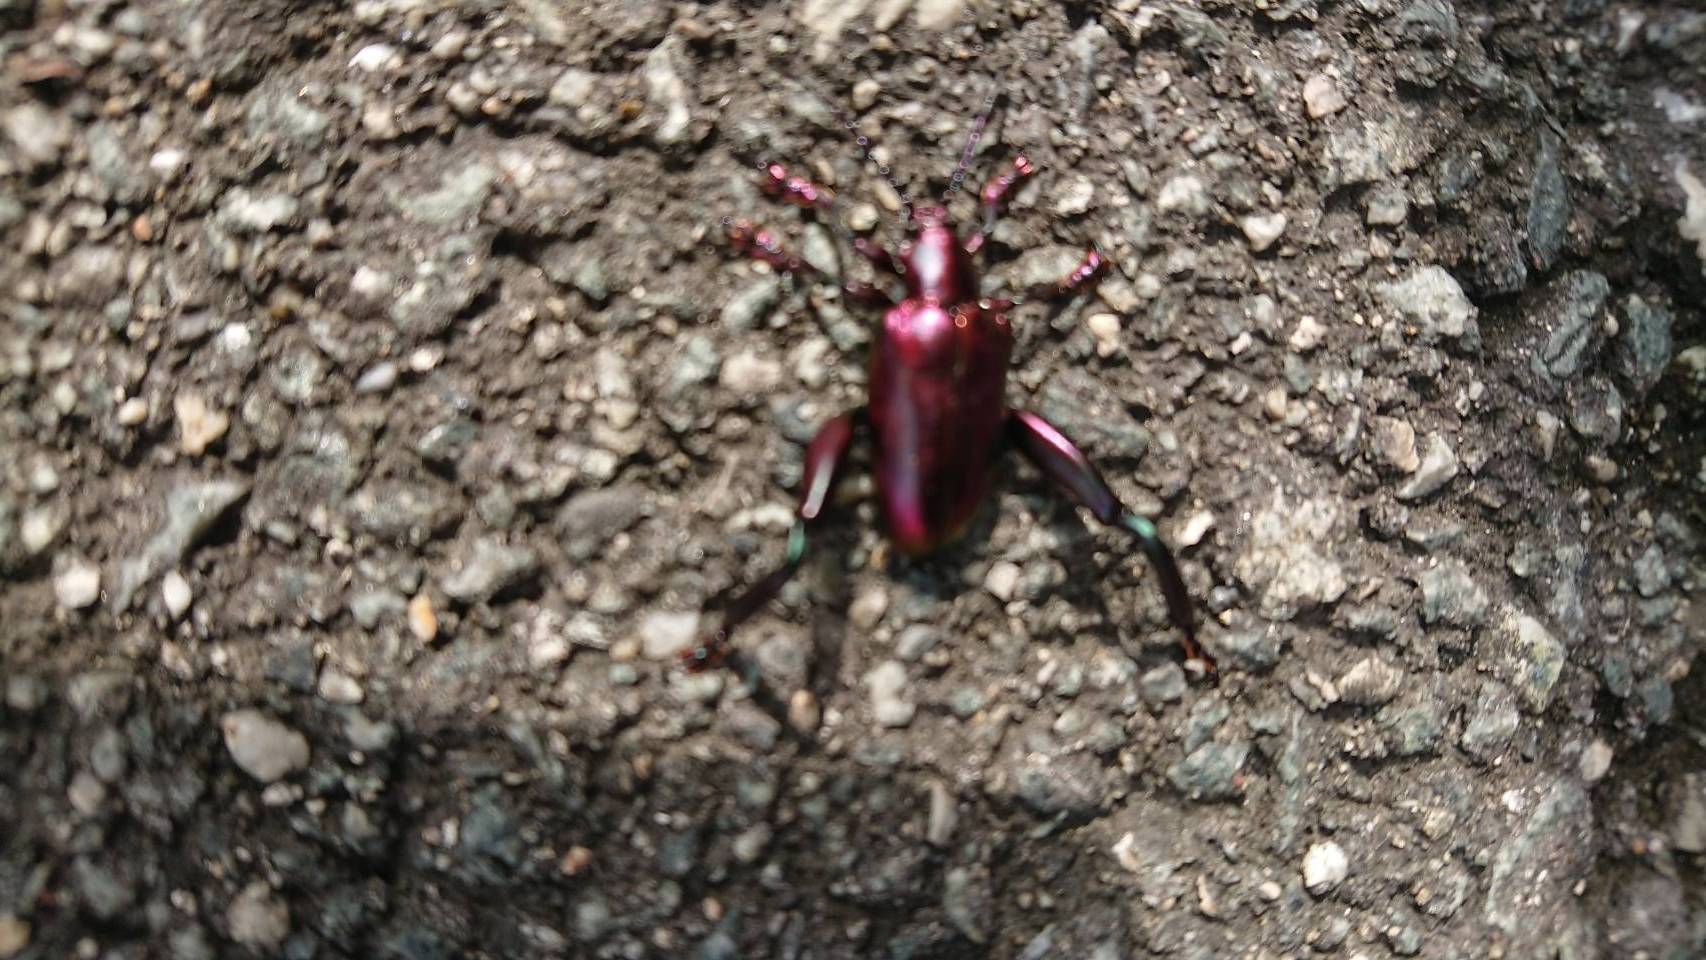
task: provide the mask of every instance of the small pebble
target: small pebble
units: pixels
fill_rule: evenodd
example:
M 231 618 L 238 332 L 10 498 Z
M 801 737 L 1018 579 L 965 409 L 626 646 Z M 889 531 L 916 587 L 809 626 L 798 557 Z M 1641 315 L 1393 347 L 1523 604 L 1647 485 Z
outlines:
M 1267 250 L 1280 238 L 1286 226 L 1287 220 L 1285 213 L 1275 213 L 1266 215 L 1252 215 L 1244 217 L 1241 221 L 1241 226 L 1253 251 L 1259 253 Z
M 53 586 L 56 599 L 61 607 L 68 610 L 78 610 L 86 608 L 95 603 L 99 596 L 101 578 L 99 568 L 82 559 L 72 559 L 55 576 Z
M 133 397 L 124 401 L 117 409 L 115 415 L 116 420 L 121 426 L 134 427 L 142 424 L 148 416 L 148 403 L 140 397 Z
M 228 414 L 210 409 L 205 399 L 199 393 L 183 392 L 175 396 L 173 405 L 180 433 L 180 450 L 188 456 L 200 456 L 226 433 L 230 424 L 230 418 Z
M 1303 859 L 1302 870 L 1305 886 L 1310 893 L 1318 896 L 1330 891 L 1346 879 L 1349 872 L 1347 855 L 1336 842 L 1329 841 L 1311 846 Z
M 1181 525 L 1177 529 L 1174 536 L 1175 542 L 1181 547 L 1193 546 L 1201 542 L 1203 538 L 1215 524 L 1215 517 L 1211 512 L 1204 510 L 1192 515 Z
M 271 952 L 280 946 L 290 934 L 289 912 L 287 903 L 275 894 L 265 881 L 257 880 L 245 887 L 233 901 L 227 913 L 227 920 L 231 938 L 239 944 L 260 951 Z
M 31 942 L 31 927 L 29 923 L 11 913 L 0 914 L 0 958 L 10 958 L 22 952 Z
M 667 660 L 677 656 L 692 645 L 699 632 L 700 614 L 695 611 L 680 612 L 658 611 L 647 614 L 641 621 L 638 628 L 644 657 L 653 660 Z
M 881 214 L 876 206 L 868 202 L 860 202 L 851 206 L 847 212 L 846 223 L 849 228 L 860 233 L 866 233 L 874 229 L 880 221 Z
M 394 68 L 401 62 L 401 57 L 395 48 L 387 44 L 380 43 L 365 46 L 351 58 L 349 65 L 354 68 L 371 73 Z
M 328 667 L 320 675 L 317 691 L 321 698 L 330 703 L 347 706 L 360 704 L 364 698 L 364 691 L 359 682 L 348 674 L 336 668 Z
M 389 361 L 383 361 L 363 371 L 354 386 L 355 392 L 359 394 L 381 393 L 389 390 L 398 380 L 398 369 L 396 363 Z
M 26 553 L 31 556 L 38 555 L 53 543 L 63 530 L 66 522 L 66 514 L 60 509 L 48 505 L 27 510 L 19 521 L 18 532 Z
M 874 106 L 882 90 L 881 85 L 876 81 L 868 77 L 860 80 L 853 87 L 851 93 L 851 101 L 856 110 L 863 112 Z
M 849 605 L 848 614 L 849 621 L 860 630 L 869 631 L 879 624 L 888 608 L 888 598 L 886 590 L 880 586 L 874 586 L 861 591 Z
M 1079 176 L 1067 184 L 1056 201 L 1054 212 L 1061 216 L 1076 216 L 1088 212 L 1094 199 L 1094 183 L 1087 178 Z
M 1409 423 L 1401 419 L 1389 417 L 1374 417 L 1370 425 L 1370 436 L 1374 452 L 1381 462 L 1402 473 L 1414 473 L 1420 465 L 1420 458 L 1417 450 L 1414 429 Z
M 1317 74 L 1304 83 L 1302 95 L 1309 116 L 1314 119 L 1319 119 L 1338 112 L 1347 106 L 1347 101 L 1336 82 L 1325 74 Z
M 1121 329 L 1120 319 L 1117 315 L 1110 313 L 1095 313 L 1086 318 L 1086 326 L 1097 343 L 1097 354 L 1104 357 L 1110 356 L 1118 351 Z
M 1303 315 L 1288 342 L 1289 347 L 1294 351 L 1300 353 L 1307 353 L 1312 351 L 1322 343 L 1327 332 L 1325 327 L 1312 315 Z
M 815 695 L 809 690 L 801 689 L 795 691 L 790 697 L 788 707 L 788 722 L 799 733 L 810 735 L 816 732 L 821 721 L 821 709 Z
M 916 705 L 904 698 L 907 685 L 907 678 L 904 664 L 890 659 L 875 666 L 866 674 L 864 681 L 870 695 L 874 717 L 882 727 L 904 727 L 910 723 L 916 712 Z
M 260 782 L 269 784 L 307 766 L 310 754 L 308 741 L 301 733 L 256 710 L 244 709 L 225 714 L 220 723 L 225 744 L 233 759 L 240 768 Z
M 1597 782 L 1604 777 L 1609 770 L 1614 756 L 1613 748 L 1602 740 L 1596 739 L 1584 749 L 1579 762 L 1579 771 L 1584 781 L 1591 784 Z
M 1000 561 L 992 565 L 985 578 L 984 587 L 991 594 L 1004 603 L 1011 601 L 1015 594 L 1022 572 L 1019 566 L 1008 561 Z
M 439 629 L 438 620 L 430 596 L 425 593 L 419 593 L 408 602 L 407 617 L 411 633 L 423 643 L 431 643 L 436 637 Z
M 181 619 L 190 607 L 193 598 L 190 584 L 177 570 L 170 570 L 163 577 L 161 586 L 163 602 L 170 617 L 174 620 Z
M 928 843 L 939 848 L 945 848 L 951 841 L 959 816 L 958 806 L 953 796 L 946 786 L 940 781 L 932 780 L 928 786 L 929 801 L 926 831 L 926 839 Z

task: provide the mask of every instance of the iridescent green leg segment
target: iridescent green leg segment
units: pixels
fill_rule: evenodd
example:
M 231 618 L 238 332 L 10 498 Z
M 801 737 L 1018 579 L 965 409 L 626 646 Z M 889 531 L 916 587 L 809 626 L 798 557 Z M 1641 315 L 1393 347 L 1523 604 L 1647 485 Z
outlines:
M 1211 677 L 1215 672 L 1215 664 L 1196 641 L 1190 597 L 1171 552 L 1166 546 L 1152 522 L 1127 510 L 1079 448 L 1055 427 L 1037 414 L 1016 410 L 1009 417 L 1010 438 L 1043 473 L 1085 507 L 1101 522 L 1122 528 L 1133 534 L 1156 570 L 1173 625 L 1182 632 L 1186 659 L 1201 662 Z
M 808 529 L 820 521 L 826 510 L 839 468 L 844 462 L 857 426 L 864 414 L 856 411 L 836 417 L 822 427 L 807 449 L 796 520 L 790 531 L 786 554 L 782 564 L 749 588 L 724 610 L 718 629 L 707 638 L 682 653 L 681 658 L 688 671 L 697 672 L 723 666 L 734 652 L 730 639 L 734 630 L 757 613 L 780 592 L 802 564 L 808 545 Z

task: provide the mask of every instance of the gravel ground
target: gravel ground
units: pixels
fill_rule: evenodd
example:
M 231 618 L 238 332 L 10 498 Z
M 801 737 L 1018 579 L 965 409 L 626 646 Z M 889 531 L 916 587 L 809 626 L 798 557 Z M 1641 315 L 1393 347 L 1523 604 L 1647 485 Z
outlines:
M 1106 3 L 814 0 L 785 3 L 497 0 L 0 0 L 0 444 L 0 957 L 1186 957 L 1685 958 L 1706 955 L 1706 686 L 1690 669 L 1706 631 L 1698 604 L 1706 473 L 1706 15 L 1677 5 L 1575 0 L 1112 0 Z M 869 312 L 731 254 L 720 241 L 724 217 L 762 219 L 831 271 L 846 235 L 762 196 L 756 166 L 782 160 L 833 186 L 846 230 L 896 239 L 899 193 L 941 194 L 982 103 L 1003 101 L 971 160 L 973 185 L 1020 150 L 1041 167 L 992 238 L 991 291 L 1058 275 L 1094 242 L 1115 266 L 1093 298 L 1022 310 L 1011 394 L 1081 438 L 1120 493 L 1175 543 L 1225 679 L 1211 688 L 1182 671 L 1155 578 L 1127 546 L 1012 463 L 966 542 L 922 562 L 895 557 L 876 531 L 868 481 L 844 483 L 844 509 L 797 582 L 740 638 L 787 709 L 777 712 L 730 675 L 684 676 L 670 662 L 722 599 L 779 561 L 804 447 L 817 423 L 862 401 Z

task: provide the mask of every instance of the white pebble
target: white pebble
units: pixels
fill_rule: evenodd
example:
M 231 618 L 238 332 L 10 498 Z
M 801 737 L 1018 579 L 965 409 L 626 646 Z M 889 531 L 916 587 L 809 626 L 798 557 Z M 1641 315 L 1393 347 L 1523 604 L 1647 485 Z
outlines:
M 63 528 L 65 517 L 61 511 L 51 507 L 44 506 L 31 509 L 24 513 L 19 523 L 19 535 L 27 554 L 33 556 L 42 552 L 56 539 Z
M 1609 770 L 1613 759 L 1613 748 L 1602 740 L 1596 739 L 1584 749 L 1579 762 L 1579 771 L 1584 781 L 1594 783 L 1603 778 Z
M 322 671 L 317 687 L 320 697 L 330 703 L 341 705 L 356 705 L 364 700 L 364 691 L 359 682 L 345 672 L 333 667 L 328 667 Z
M 639 626 L 643 655 L 648 659 L 665 660 L 675 656 L 689 647 L 698 635 L 700 614 L 694 611 L 680 612 L 659 611 L 646 615 Z
M 1283 234 L 1287 221 L 1284 212 L 1265 215 L 1253 215 L 1244 217 L 1240 223 L 1253 251 L 1258 253 L 1269 249 Z
M 54 590 L 57 601 L 62 608 L 70 610 L 84 609 L 95 603 L 99 596 L 100 588 L 100 570 L 95 566 L 83 559 L 73 559 L 67 563 L 54 578 Z
M 115 415 L 117 421 L 121 426 L 132 427 L 140 425 L 146 420 L 148 413 L 148 403 L 141 398 L 133 397 L 126 400 L 118 407 Z
M 1311 118 L 1319 119 L 1342 110 L 1347 104 L 1346 98 L 1332 78 L 1324 74 L 1317 74 L 1305 82 L 1302 93 L 1306 108 Z
M 398 380 L 398 369 L 396 363 L 389 361 L 383 361 L 369 368 L 360 375 L 354 387 L 356 393 L 361 394 L 378 393 L 388 391 Z
M 986 590 L 1004 603 L 1013 600 L 1021 573 L 1020 567 L 1008 561 L 1000 561 L 992 565 L 986 576 L 984 584 Z
M 1182 547 L 1193 546 L 1200 542 L 1205 535 L 1215 525 L 1215 519 L 1212 513 L 1207 511 L 1201 511 L 1188 518 L 1175 534 L 1175 542 Z
M 162 599 L 169 615 L 174 621 L 179 619 L 188 611 L 193 599 L 192 590 L 187 580 L 177 570 L 170 570 L 164 576 L 161 583 Z
M 1336 842 L 1329 841 L 1311 846 L 1303 859 L 1302 870 L 1305 886 L 1311 894 L 1320 895 L 1333 889 L 1346 879 L 1349 872 L 1347 855 Z
M 149 162 L 149 169 L 164 180 L 169 181 L 175 178 L 181 171 L 187 160 L 187 155 L 184 150 L 174 149 L 162 149 L 153 154 Z
M 256 710 L 244 709 L 225 714 L 220 723 L 226 747 L 238 767 L 260 782 L 270 784 L 308 765 L 310 754 L 308 741 L 301 733 Z
M 393 68 L 402 61 L 395 47 L 381 43 L 365 46 L 354 55 L 350 61 L 350 66 L 370 73 Z

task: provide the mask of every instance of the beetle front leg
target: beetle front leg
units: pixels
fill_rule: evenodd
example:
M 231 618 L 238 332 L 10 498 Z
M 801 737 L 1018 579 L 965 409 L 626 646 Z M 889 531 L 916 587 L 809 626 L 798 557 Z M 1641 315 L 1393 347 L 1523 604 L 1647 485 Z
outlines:
M 736 220 L 729 224 L 727 234 L 728 241 L 737 251 L 757 260 L 767 263 L 780 272 L 814 278 L 820 276 L 819 271 L 801 258 L 785 249 L 778 238 L 768 230 L 756 227 L 750 221 Z
M 1200 661 L 1209 677 L 1216 676 L 1215 662 L 1197 644 L 1190 597 L 1172 555 L 1152 522 L 1127 510 L 1081 450 L 1072 441 L 1042 417 L 1030 412 L 1012 411 L 1008 421 L 1009 438 L 1048 478 L 1088 509 L 1102 523 L 1122 528 L 1134 535 L 1158 573 L 1173 625 L 1183 633 L 1183 645 L 1187 661 Z
M 1005 209 L 1011 194 L 1020 182 L 1036 174 L 1038 168 L 1026 157 L 1022 155 L 1014 158 L 1008 169 L 993 178 L 985 185 L 980 194 L 984 215 L 981 231 L 969 237 L 965 244 L 966 252 L 974 254 L 980 250 L 994 230 L 998 219 Z
M 808 533 L 822 519 L 840 467 L 844 463 L 857 427 L 864 417 L 862 411 L 852 411 L 830 420 L 819 430 L 807 449 L 795 522 L 790 532 L 784 563 L 749 588 L 724 610 L 720 624 L 712 635 L 680 654 L 683 665 L 692 673 L 722 666 L 736 653 L 729 640 L 734 630 L 757 613 L 778 594 L 802 563 L 807 546 Z
M 1096 284 L 1106 273 L 1111 263 L 1095 249 L 1091 247 L 1077 266 L 1064 277 L 1052 284 L 1047 284 L 1029 291 L 1029 298 L 1049 300 L 1065 300 Z

